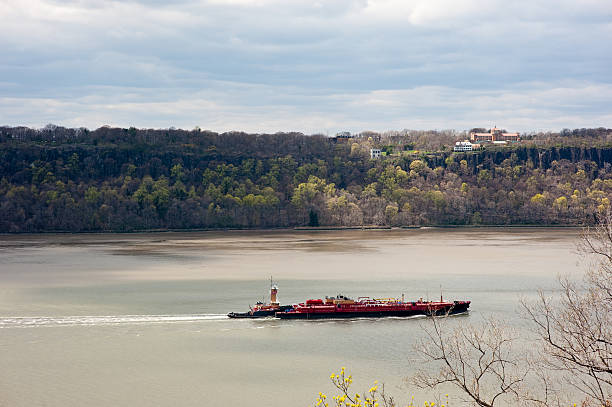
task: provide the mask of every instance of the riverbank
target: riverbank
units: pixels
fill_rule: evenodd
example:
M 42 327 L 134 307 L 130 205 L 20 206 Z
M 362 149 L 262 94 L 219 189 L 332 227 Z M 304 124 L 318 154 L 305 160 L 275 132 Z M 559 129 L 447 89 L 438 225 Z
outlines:
M 148 229 L 124 231 L 107 230 L 99 231 L 86 231 L 74 232 L 61 230 L 57 230 L 30 232 L 9 232 L 1 231 L 0 235 L 32 235 L 39 234 L 43 235 L 62 234 L 70 235 L 89 234 L 124 234 L 163 233 L 232 232 L 232 231 L 255 232 L 259 232 L 263 233 L 276 231 L 280 232 L 301 231 L 349 231 L 360 230 L 364 231 L 405 230 L 434 229 L 458 229 L 509 228 L 514 229 L 529 228 L 548 229 L 563 228 L 574 229 L 587 227 L 589 225 L 555 224 L 542 225 L 540 224 L 514 224 L 510 225 L 496 224 L 494 225 L 442 225 L 412 226 L 380 226 L 374 225 L 352 226 L 323 226 L 313 227 L 305 226 L 289 228 L 202 228 L 176 229 Z

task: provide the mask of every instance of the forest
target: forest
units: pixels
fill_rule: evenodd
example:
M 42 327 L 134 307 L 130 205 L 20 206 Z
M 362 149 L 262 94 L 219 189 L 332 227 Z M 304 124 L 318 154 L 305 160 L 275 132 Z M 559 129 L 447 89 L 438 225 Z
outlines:
M 347 138 L 296 133 L 250 134 L 239 132 L 218 133 L 201 130 L 114 128 L 106 126 L 93 130 L 49 125 L 42 129 L 22 127 L 0 127 L 0 232 L 75 232 L 234 228 L 282 228 L 308 226 L 536 225 L 582 225 L 594 223 L 598 215 L 609 210 L 612 189 L 612 129 L 565 129 L 557 133 L 524 134 L 520 143 L 504 146 L 487 146 L 480 151 L 453 153 L 453 142 L 466 138 L 466 132 L 434 131 L 363 132 Z M 387 155 L 378 159 L 370 159 L 370 148 L 381 148 Z

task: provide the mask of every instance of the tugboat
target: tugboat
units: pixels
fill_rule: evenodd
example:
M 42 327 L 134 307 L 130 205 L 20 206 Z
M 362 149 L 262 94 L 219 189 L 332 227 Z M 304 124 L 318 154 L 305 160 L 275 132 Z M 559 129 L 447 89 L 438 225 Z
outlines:
M 421 315 L 430 316 L 462 313 L 467 312 L 471 301 L 444 301 L 441 295 L 440 301 L 425 301 L 421 298 L 416 301 L 404 301 L 404 295 L 401 299 L 391 298 L 374 299 L 367 297 L 359 297 L 356 301 L 340 294 L 336 297 L 326 297 L 325 300 L 319 299 L 310 299 L 303 303 L 294 306 L 290 309 L 276 312 L 275 317 L 282 319 L 324 319 L 357 318 L 405 317 Z
M 271 276 L 270 281 L 270 302 L 266 304 L 262 302 L 257 302 L 254 307 L 249 306 L 250 310 L 242 313 L 230 312 L 228 315 L 229 318 L 257 318 L 274 317 L 277 312 L 284 312 L 289 311 L 294 307 L 291 305 L 280 305 L 277 298 L 278 286 L 273 282 Z

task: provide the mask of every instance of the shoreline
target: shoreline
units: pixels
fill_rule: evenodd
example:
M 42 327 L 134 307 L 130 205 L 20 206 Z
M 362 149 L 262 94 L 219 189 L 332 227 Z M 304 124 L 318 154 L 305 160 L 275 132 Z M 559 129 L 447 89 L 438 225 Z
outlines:
M 268 228 L 203 228 L 181 229 L 148 229 L 128 231 L 114 231 L 110 230 L 100 231 L 81 231 L 77 232 L 65 231 L 10 232 L 0 232 L 0 236 L 35 235 L 91 235 L 114 234 L 123 234 L 127 235 L 136 234 L 190 233 L 209 232 L 300 232 L 309 231 L 307 232 L 321 231 L 386 231 L 409 230 L 452 229 L 566 229 L 582 229 L 589 226 L 587 225 L 524 224 L 498 225 L 438 225 L 416 226 L 380 226 L 374 225 L 352 226 L 328 226 L 310 227 L 306 226 L 290 227 Z

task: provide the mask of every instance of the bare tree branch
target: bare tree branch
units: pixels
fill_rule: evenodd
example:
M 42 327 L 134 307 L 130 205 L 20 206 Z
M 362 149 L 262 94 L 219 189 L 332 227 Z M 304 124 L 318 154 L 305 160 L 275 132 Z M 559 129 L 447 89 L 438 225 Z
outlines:
M 446 318 L 432 318 L 430 327 L 424 328 L 428 338 L 417 345 L 417 350 L 424 358 L 428 365 L 437 365 L 439 370 L 432 374 L 428 367 L 419 371 L 413 379 L 413 383 L 419 387 L 432 389 L 444 384 L 452 384 L 459 388 L 467 397 L 470 402 L 483 407 L 492 407 L 499 402 L 505 403 L 512 402 L 516 404 L 522 400 L 523 386 L 527 377 L 531 371 L 530 367 L 513 348 L 513 344 L 517 337 L 516 333 L 498 321 L 490 319 L 479 325 L 463 325 L 448 334 L 445 330 Z
M 583 232 L 578 247 L 581 254 L 592 263 L 582 282 L 578 283 L 566 278 L 559 278 L 562 290 L 561 297 L 555 302 L 540 292 L 538 300 L 533 303 L 521 302 L 527 318 L 531 320 L 544 352 L 543 359 L 547 368 L 561 373 L 565 382 L 584 393 L 586 398 L 582 405 L 612 406 L 612 216 L 609 211 L 598 219 L 598 224 L 592 228 L 586 228 Z

